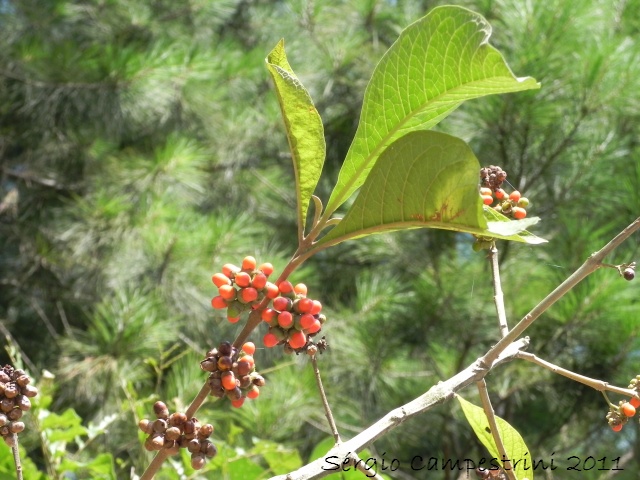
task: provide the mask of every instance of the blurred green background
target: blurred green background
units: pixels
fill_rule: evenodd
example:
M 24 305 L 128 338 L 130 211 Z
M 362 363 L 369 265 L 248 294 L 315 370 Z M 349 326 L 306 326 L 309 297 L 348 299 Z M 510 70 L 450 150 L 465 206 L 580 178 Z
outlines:
M 492 41 L 518 76 L 532 76 L 542 83 L 542 90 L 470 100 L 437 127 L 468 141 L 483 165 L 498 164 L 509 172 L 508 180 L 532 201 L 529 213 L 543 218 L 531 231 L 551 241 L 543 246 L 500 245 L 503 286 L 509 322 L 513 324 L 606 241 L 639 215 L 640 2 L 636 0 L 548 1 L 286 0 L 0 0 L 0 324 L 3 347 L 0 363 L 22 362 L 51 402 L 37 404 L 21 437 L 31 478 L 74 478 L 128 478 L 149 464 L 135 425 L 159 398 L 178 411 L 188 405 L 206 378 L 197 364 L 208 349 L 240 331 L 209 305 L 215 289 L 209 278 L 227 262 L 239 263 L 248 253 L 281 269 L 296 248 L 295 197 L 287 140 L 263 58 L 283 36 L 290 63 L 311 94 L 324 121 L 328 156 L 317 194 L 326 202 L 357 125 L 363 92 L 377 61 L 402 29 L 439 4 L 454 3 L 483 14 L 493 26 Z M 343 438 L 351 437 L 389 411 L 461 370 L 499 338 L 487 259 L 471 250 L 472 237 L 439 231 L 415 230 L 345 242 L 310 259 L 291 279 L 307 283 L 310 296 L 322 300 L 329 320 L 324 330 L 331 348 L 319 359 L 327 392 Z M 637 420 L 615 435 L 606 425 L 607 404 L 599 393 L 526 363 L 513 362 L 491 373 L 487 380 L 496 411 L 520 431 L 536 459 L 554 460 L 559 469 L 535 478 L 578 479 L 636 479 L 640 454 Z M 226 402 L 208 402 L 197 416 L 213 423 L 220 456 L 197 474 L 178 458 L 166 463 L 160 478 L 264 478 L 298 467 L 329 434 L 308 360 L 261 349 L 255 357 L 268 382 L 260 397 L 235 410 Z M 638 284 L 624 282 L 613 269 L 597 271 L 550 310 L 530 329 L 531 351 L 566 368 L 624 387 L 638 372 Z M 464 471 L 411 471 L 411 458 L 479 458 L 486 455 L 453 401 L 401 426 L 369 447 L 369 453 L 403 465 L 391 478 L 458 479 Z M 572 457 L 620 459 L 618 471 L 566 471 Z M 612 264 L 638 260 L 637 235 L 608 258 Z M 8 447 L 0 445 L 0 479 L 13 478 Z M 475 388 L 461 393 L 477 404 Z M 260 345 L 263 329 L 251 337 Z

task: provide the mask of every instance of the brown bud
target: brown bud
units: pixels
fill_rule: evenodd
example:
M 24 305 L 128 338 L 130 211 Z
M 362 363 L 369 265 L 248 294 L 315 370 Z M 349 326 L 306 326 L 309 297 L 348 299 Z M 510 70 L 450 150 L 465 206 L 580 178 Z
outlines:
M 160 433 L 155 433 L 151 438 L 151 442 L 154 448 L 154 450 L 159 450 L 164 446 L 165 440 L 164 435 Z
M 38 389 L 34 386 L 30 385 L 26 385 L 26 386 L 22 388 L 22 393 L 27 397 L 32 398 L 38 395 Z
M 191 419 L 185 422 L 183 430 L 185 434 L 194 434 L 196 433 L 195 422 Z
M 14 383 L 8 383 L 10 384 L 5 384 L 5 389 L 4 394 L 6 398 L 15 398 L 19 393 L 18 386 Z
M 217 453 L 217 449 L 213 443 L 209 442 L 207 442 L 206 446 L 204 450 L 205 451 L 200 450 L 207 456 L 205 457 L 211 458 L 215 457 Z
M 236 387 L 232 390 L 228 390 L 226 391 L 226 395 L 232 400 L 239 400 L 242 396 L 242 392 L 240 388 Z
M 20 386 L 18 387 L 24 387 L 30 383 L 31 379 L 26 375 L 22 375 L 16 379 L 16 383 Z
M 153 432 L 153 422 L 152 422 L 148 419 L 143 419 L 138 422 L 138 426 L 143 433 L 149 434 Z
M 25 428 L 25 424 L 22 422 L 12 422 L 10 428 L 10 432 L 13 433 L 18 433 L 22 432 Z
M 176 412 L 172 414 L 171 414 L 169 418 L 169 425 L 174 426 L 180 427 L 181 426 L 187 421 L 187 418 L 185 414 L 181 412 Z
M 225 396 L 225 391 L 223 387 L 219 386 L 220 387 L 212 388 L 210 394 L 210 395 L 217 398 L 221 398 Z
M 10 425 L 11 425 L 10 423 L 2 427 L 0 427 L 0 436 L 6 436 L 10 434 Z
M 153 422 L 153 430 L 158 433 L 162 433 L 166 431 L 167 427 L 167 421 L 163 419 L 158 419 Z
M 252 380 L 250 376 L 249 375 L 245 375 L 239 379 L 240 381 L 240 385 L 239 385 L 241 389 L 245 389 L 252 385 Z
M 219 369 L 224 371 L 226 370 L 230 370 L 233 364 L 233 362 L 230 356 L 221 356 L 218 360 L 218 367 Z
M 22 410 L 18 408 L 14 408 L 6 414 L 9 419 L 9 420 L 13 421 L 18 420 L 23 416 L 23 410 Z
M 242 359 L 240 359 L 237 365 L 237 370 L 238 376 L 242 376 L 246 375 L 250 373 L 252 369 L 252 367 L 250 363 L 246 361 L 242 361 Z
M 227 341 L 225 341 L 220 344 L 218 349 L 220 357 L 221 356 L 231 356 L 233 348 L 231 343 Z
M 171 441 L 173 442 L 167 442 L 163 448 L 165 449 L 168 455 L 177 455 L 179 452 L 180 448 L 180 444 L 175 441 Z
M 218 370 L 218 365 L 216 360 L 207 358 L 200 363 L 200 367 L 203 371 L 212 372 Z
M 0 427 L 2 427 L 6 425 L 9 421 L 9 420 L 6 415 L 2 414 L 0 414 Z
M 15 402 L 18 408 L 23 411 L 29 411 L 31 407 L 31 403 L 29 399 L 24 395 L 18 395 L 15 400 Z
M 198 437 L 201 438 L 207 438 L 213 433 L 214 429 L 213 425 L 209 424 L 203 424 L 198 431 Z
M 10 376 L 4 371 L 5 370 L 0 369 L 0 383 L 9 383 L 11 380 Z
M 265 385 L 266 381 L 265 380 L 261 375 L 257 374 L 254 376 L 252 376 L 253 380 L 252 380 L 254 385 L 261 387 Z
M 181 430 L 177 427 L 173 426 L 168 428 L 167 429 L 165 433 L 165 437 L 167 440 L 174 441 L 179 439 L 181 435 Z
M 192 453 L 195 453 L 200 451 L 200 441 L 197 439 L 193 439 L 191 440 L 190 440 L 187 446 L 188 451 Z
M 212 349 L 207 352 L 205 359 L 206 358 L 213 358 L 218 356 L 218 350 L 215 348 Z
M 20 369 L 14 369 L 12 374 L 13 380 L 15 380 L 20 377 L 26 375 L 26 373 L 24 370 Z
M 155 450 L 155 446 L 153 443 L 153 438 L 154 437 L 150 436 L 146 438 L 144 444 L 144 448 L 148 451 L 153 451 Z
M 14 402 L 12 398 L 5 398 L 7 397 L 0 399 L 0 410 L 1 410 L 6 413 L 12 410 L 15 406 Z
M 169 414 L 169 412 L 168 408 L 165 403 L 161 401 L 157 401 L 154 405 L 153 407 L 154 411 L 158 419 L 164 419 L 168 418 Z
M 202 469 L 204 467 L 205 463 L 205 458 L 204 454 L 200 453 L 193 453 L 191 457 L 191 466 L 196 470 Z

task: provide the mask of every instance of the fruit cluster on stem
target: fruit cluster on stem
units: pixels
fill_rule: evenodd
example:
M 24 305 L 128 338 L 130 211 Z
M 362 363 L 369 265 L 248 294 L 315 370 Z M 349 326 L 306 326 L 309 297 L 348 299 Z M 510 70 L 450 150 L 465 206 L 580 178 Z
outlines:
M 606 416 L 609 426 L 616 432 L 620 431 L 630 418 L 634 417 L 638 408 L 640 408 L 640 399 L 633 397 L 626 401 L 620 401 L 618 405 L 610 404 L 610 409 Z M 630 381 L 628 388 L 634 390 L 640 394 L 640 374 Z
M 522 197 L 520 191 L 514 190 L 508 195 L 502 187 L 502 186 L 508 174 L 500 167 L 491 165 L 492 166 L 480 168 L 480 194 L 485 205 L 490 206 L 495 210 L 508 217 L 513 218 L 518 220 L 526 218 L 527 214 L 526 208 L 530 202 L 526 197 Z
M 177 455 L 181 448 L 186 448 L 191 454 L 191 464 L 194 469 L 200 469 L 204 467 L 207 458 L 213 458 L 217 453 L 217 448 L 209 439 L 214 429 L 211 424 L 201 424 L 195 417 L 190 419 L 183 412 L 177 412 L 170 414 L 166 404 L 161 401 L 154 403 L 154 412 L 156 416 L 156 420 L 143 419 L 138 423 L 139 429 L 148 435 L 143 446 L 149 451 L 158 451 L 163 450 L 170 455 Z
M 24 412 L 28 411 L 31 407 L 30 398 L 35 397 L 38 393 L 37 388 L 30 384 L 31 380 L 22 369 L 14 369 L 11 365 L 6 365 L 0 369 L 0 434 L 7 445 L 13 447 L 15 444 L 15 438 L 14 434 L 18 434 L 24 430 L 25 424 L 20 420 Z

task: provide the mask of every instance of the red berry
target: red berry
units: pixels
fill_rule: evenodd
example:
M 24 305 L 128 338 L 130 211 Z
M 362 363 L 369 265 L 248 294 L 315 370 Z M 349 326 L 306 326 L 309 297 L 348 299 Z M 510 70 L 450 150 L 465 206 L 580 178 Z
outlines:
M 293 292 L 293 285 L 288 281 L 282 281 L 278 286 L 280 292 L 285 294 Z
M 308 313 L 301 315 L 300 322 L 300 324 L 303 329 L 307 329 L 307 328 L 311 327 L 316 320 L 314 316 Z
M 307 294 L 307 287 L 305 284 L 301 283 L 294 285 L 293 291 L 297 294 L 304 296 L 308 295 Z
M 241 348 L 247 355 L 251 355 L 255 352 L 256 348 L 255 344 L 252 342 L 247 342 L 243 344 Z
M 236 273 L 240 270 L 239 267 L 236 266 L 232 264 L 224 264 L 222 268 L 222 273 L 229 278 L 233 278 Z
M 520 220 L 520 219 L 524 219 L 527 215 L 527 213 L 525 209 L 520 207 L 513 207 L 512 211 L 514 218 Z
M 623 425 L 621 422 L 620 424 L 612 425 L 611 427 L 613 431 L 618 432 L 622 429 Z
M 260 393 L 259 387 L 253 385 L 250 390 L 246 393 L 246 396 L 251 399 L 254 399 L 258 397 Z
M 279 295 L 279 291 L 278 287 L 274 284 L 269 282 L 267 282 L 265 286 L 266 290 L 266 297 L 271 299 L 275 299 Z
M 245 397 L 240 397 L 239 399 L 233 400 L 231 402 L 232 406 L 236 408 L 240 408 L 243 404 L 245 400 Z
M 294 349 L 303 348 L 307 341 L 306 336 L 303 332 L 299 331 L 294 331 L 290 336 L 288 342 L 290 346 Z
M 263 263 L 259 268 L 259 270 L 263 272 L 267 277 L 270 276 L 274 269 L 273 265 L 270 263 Z
M 278 316 L 278 323 L 282 328 L 286 329 L 290 328 L 293 324 L 293 318 L 291 313 L 287 311 L 282 311 Z
M 254 257 L 250 256 L 246 256 L 243 260 L 242 264 L 242 268 L 243 270 L 252 271 L 256 268 L 256 260 Z
M 493 197 L 488 195 L 482 195 L 482 199 L 484 204 L 487 205 L 491 205 L 493 202 Z
M 238 272 L 235 276 L 235 281 L 238 286 L 243 287 L 249 287 L 251 283 L 251 278 L 249 274 L 245 272 Z
M 234 374 L 230 371 L 227 371 L 222 373 L 221 378 L 221 383 L 223 387 L 227 390 L 231 390 L 235 389 L 236 385 L 236 379 Z
M 227 318 L 230 323 L 236 323 L 240 320 L 240 316 L 234 317 L 228 316 Z
M 232 300 L 236 298 L 236 292 L 235 288 L 231 285 L 222 285 L 219 289 L 218 291 L 220 296 L 226 300 Z
M 258 292 L 255 288 L 249 287 L 245 288 L 240 289 L 240 295 L 242 300 L 246 303 L 250 303 L 254 301 L 258 298 Z
M 216 273 L 212 278 L 212 282 L 217 286 L 215 287 L 220 287 L 224 285 L 231 285 L 231 280 L 227 276 L 222 273 Z
M 278 338 L 272 333 L 270 332 L 263 337 L 263 343 L 267 348 L 271 348 L 276 346 L 279 342 Z
M 252 287 L 258 289 L 256 290 L 261 290 L 266 286 L 267 282 L 267 276 L 263 273 L 256 273 L 251 281 L 251 285 Z
M 492 196 L 492 192 L 491 188 L 483 187 L 481 189 L 480 187 L 480 192 L 481 196 Z
M 290 310 L 292 304 L 291 300 L 285 297 L 278 297 L 273 300 L 273 305 L 274 309 L 281 312 Z
M 521 194 L 519 191 L 515 190 L 509 195 L 509 199 L 512 201 L 517 203 L 520 199 L 521 198 Z
M 495 197 L 500 200 L 504 199 L 506 196 L 506 192 L 502 189 L 497 189 L 495 192 Z
M 239 359 L 239 362 L 244 362 L 248 363 L 251 367 L 252 369 L 255 365 L 255 361 L 252 355 L 246 354 L 248 355 L 245 355 Z
M 321 322 L 317 320 L 314 319 L 314 321 L 309 327 L 304 329 L 304 331 L 308 334 L 314 334 L 321 330 L 322 326 Z
M 312 315 L 315 315 L 319 314 L 322 309 L 322 305 L 318 300 L 314 300 L 313 302 L 313 306 L 310 312 Z
M 310 313 L 313 307 L 313 302 L 311 299 L 307 298 L 298 299 L 297 308 L 300 313 Z
M 635 415 L 636 411 L 635 407 L 628 402 L 624 402 L 620 407 L 620 409 L 624 415 L 628 417 L 632 417 Z
M 270 308 L 265 308 L 267 309 L 263 310 L 261 316 L 262 320 L 268 323 L 271 322 L 276 315 L 277 313 L 276 311 Z
M 213 298 L 211 303 L 212 303 L 213 308 L 218 309 L 222 309 L 227 308 L 227 304 L 222 296 L 217 296 Z
M 637 409 L 639 406 L 640 408 L 640 400 L 635 397 L 632 397 L 629 401 L 629 402 L 633 407 Z

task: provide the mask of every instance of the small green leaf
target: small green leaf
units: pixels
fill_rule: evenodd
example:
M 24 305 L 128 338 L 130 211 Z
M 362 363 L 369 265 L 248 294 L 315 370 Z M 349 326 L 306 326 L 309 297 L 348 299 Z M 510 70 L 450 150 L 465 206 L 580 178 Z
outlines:
M 297 469 L 303 465 L 302 461 L 297 450 L 277 443 L 264 440 L 260 440 L 251 451 L 253 454 L 262 455 L 275 475 L 284 474 Z
M 488 43 L 492 28 L 483 17 L 464 8 L 453 6 L 436 7 L 427 15 L 405 29 L 377 66 L 366 90 L 358 129 L 340 172 L 338 180 L 327 205 L 327 212 L 333 212 L 342 204 L 363 184 L 382 152 L 397 139 L 412 131 L 432 128 L 466 100 L 487 95 L 539 88 L 539 84 L 532 77 L 520 78 L 515 77 L 499 52 Z
M 291 151 L 295 175 L 296 189 L 298 208 L 298 225 L 300 236 L 304 230 L 305 223 L 310 199 L 315 189 L 321 174 L 324 162 L 326 149 L 323 126 L 320 116 L 309 94 L 291 68 L 287 60 L 284 48 L 284 40 L 281 40 L 266 58 L 267 66 L 274 82 L 284 122 Z
M 496 422 L 507 454 L 510 460 L 509 466 L 514 472 L 518 480 L 533 480 L 534 476 L 530 452 L 520 434 L 507 422 L 501 418 L 496 416 Z M 498 463 L 501 463 L 501 458 L 494 441 L 486 415 L 483 409 L 465 400 L 458 395 L 456 395 L 464 414 L 475 433 L 478 438 L 487 449 L 493 458 L 498 459 Z M 491 468 L 488 461 L 485 468 Z
M 482 203 L 478 190 L 480 166 L 473 153 L 466 143 L 455 137 L 443 133 L 421 130 L 410 133 L 399 139 L 385 150 L 362 187 L 355 201 L 341 222 L 319 240 L 319 244 L 335 244 L 351 238 L 401 229 L 427 227 L 486 235 L 487 225 L 482 212 Z
M 540 238 L 525 229 L 539 222 L 539 217 L 533 217 L 520 220 L 511 220 L 502 214 L 487 206 L 483 206 L 483 212 L 484 216 L 487 221 L 487 236 L 526 243 L 533 245 L 543 243 L 547 243 L 547 240 Z

